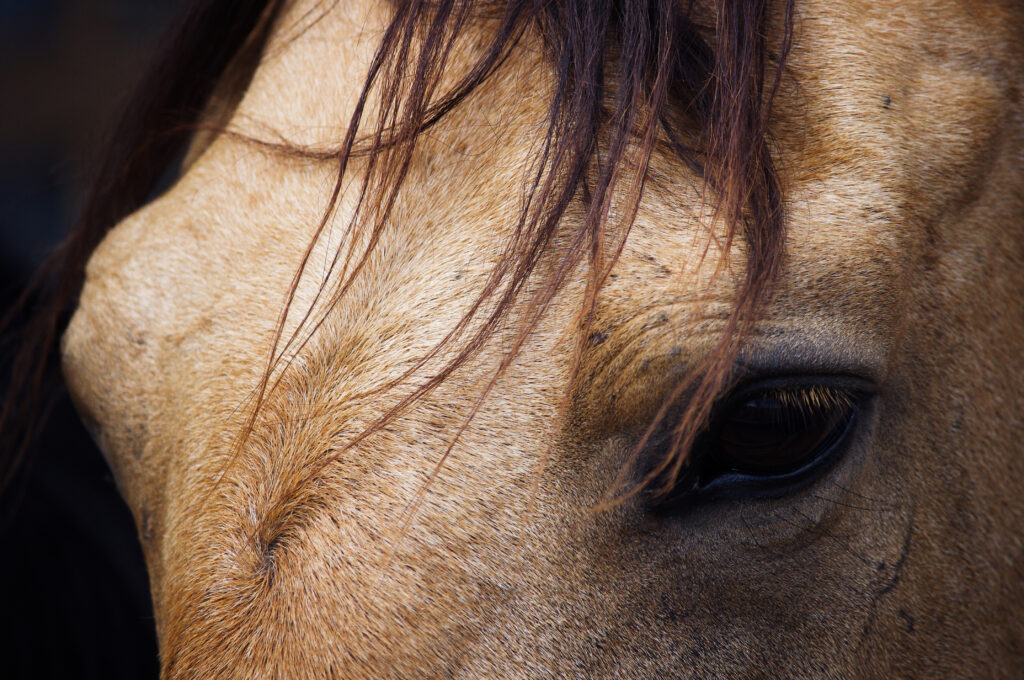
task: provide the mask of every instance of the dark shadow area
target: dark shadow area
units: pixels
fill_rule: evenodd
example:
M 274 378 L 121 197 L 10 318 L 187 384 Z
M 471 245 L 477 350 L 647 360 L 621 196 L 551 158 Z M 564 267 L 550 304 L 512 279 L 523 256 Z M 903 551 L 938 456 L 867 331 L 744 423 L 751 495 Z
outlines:
M 155 634 L 147 577 L 134 524 L 101 455 L 81 425 L 66 394 L 60 392 L 22 475 L 0 501 L 0 677 L 7 679 L 39 678 L 156 678 L 159 674 Z M 0 109 L 0 313 L 9 309 L 28 276 L 68 229 L 90 178 L 88 169 L 102 139 L 156 49 L 163 29 L 183 3 L 179 0 L 0 0 L 0 86 L 5 102 Z

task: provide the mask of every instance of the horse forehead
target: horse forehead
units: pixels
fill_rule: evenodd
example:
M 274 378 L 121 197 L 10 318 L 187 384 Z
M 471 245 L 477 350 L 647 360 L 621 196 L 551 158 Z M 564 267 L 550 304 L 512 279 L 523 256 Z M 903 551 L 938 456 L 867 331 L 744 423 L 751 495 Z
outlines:
M 1006 46 L 1005 7 L 994 3 L 974 12 L 955 4 L 880 6 L 807 2 L 800 5 L 796 47 L 778 101 L 774 131 L 789 202 L 790 262 L 783 285 L 805 291 L 803 302 L 829 300 L 836 318 L 836 298 L 849 302 L 845 309 L 880 323 L 902 269 L 928 240 L 927 227 L 952 204 L 977 197 L 977 178 L 1005 122 L 1004 109 L 1020 76 L 1007 77 L 1014 51 Z M 276 309 L 296 255 L 284 242 L 302 244 L 317 216 L 328 172 L 296 171 L 286 160 L 256 159 L 257 152 L 218 142 L 171 196 L 117 229 L 91 265 L 92 279 L 135 290 L 129 297 L 142 303 L 123 308 L 141 318 L 129 323 L 168 336 L 182 336 L 223 308 L 250 309 L 240 318 L 265 328 L 273 325 Z M 443 257 L 413 257 L 415 266 L 379 266 L 372 273 L 382 281 L 413 273 L 420 289 L 448 287 L 447 300 L 458 296 L 460 270 L 480 267 L 479 252 L 501 236 L 493 224 L 512 215 L 518 197 L 510 195 L 530 147 L 507 138 L 530 133 L 530 126 L 505 124 L 499 137 L 484 135 L 494 147 L 436 154 L 410 185 L 397 213 L 417 217 L 401 225 L 412 243 L 441 239 L 450 246 Z M 313 68 L 313 63 L 367 63 L 374 45 L 372 24 L 383 20 L 362 2 L 337 8 L 297 38 L 285 30 L 245 96 L 240 120 L 258 119 L 257 137 L 265 125 L 309 145 L 335 141 L 352 97 L 352 83 L 339 78 L 337 69 Z M 640 274 L 643 282 L 618 296 L 630 305 L 664 282 L 648 268 L 653 253 L 660 266 L 696 258 L 705 241 L 694 208 L 703 198 L 692 177 L 674 161 L 660 158 L 653 169 L 672 181 L 649 187 L 620 267 Z M 448 126 L 450 139 L 495 121 L 482 101 L 469 101 L 466 127 Z M 518 68 L 512 90 L 544 87 L 545 79 Z M 508 96 L 509 86 L 498 83 L 490 100 L 530 108 L 525 99 Z M 664 278 L 676 290 L 693 290 L 700 277 Z M 241 261 L 260 262 L 260 274 L 237 275 Z M 444 236 L 426 224 L 458 224 L 457 236 Z M 459 173 L 480 178 L 470 184 L 450 181 Z M 436 195 L 463 195 L 467 200 L 436 201 Z M 180 291 L 171 309 L 166 303 L 168 290 Z M 464 160 L 478 151 L 481 161 L 471 168 Z M 460 216 L 454 208 L 469 205 L 476 212 Z M 485 201 L 483 189 L 495 190 Z
M 800 2 L 796 45 L 778 101 L 774 129 L 790 207 L 790 250 L 796 266 L 788 272 L 794 280 L 842 280 L 876 287 L 891 278 L 879 262 L 904 260 L 925 237 L 926 223 L 952 201 L 969 200 L 976 187 L 964 179 L 977 176 L 1005 121 L 1003 104 L 1020 77 L 1007 77 L 1015 52 L 1008 44 L 1008 7 L 998 3 L 850 3 Z M 142 225 L 128 248 L 133 252 L 184 253 L 174 285 L 203 284 L 202 296 L 220 295 L 210 276 L 231 279 L 239 257 L 227 256 L 221 267 L 187 275 L 210 256 L 194 257 L 194 250 L 160 244 L 184 238 L 204 242 L 203 253 L 249 251 L 280 253 L 281 247 L 263 247 L 272 240 L 284 240 L 279 226 L 287 223 L 299 242 L 308 230 L 294 217 L 275 219 L 276 215 L 303 215 L 313 224 L 326 174 L 313 175 L 282 168 L 288 161 L 248 163 L 243 152 L 215 154 L 198 168 L 199 175 L 136 224 L 160 222 L 161 230 Z M 375 3 L 343 3 L 304 31 L 281 30 L 243 102 L 240 120 L 259 119 L 254 135 L 265 129 L 282 130 L 289 139 L 314 145 L 337 141 L 338 123 L 352 104 L 353 84 L 336 69 L 313 67 L 325 63 L 368 63 L 383 14 Z M 625 259 L 641 263 L 653 250 L 690 252 L 702 243 L 692 207 L 702 196 L 679 164 L 662 158 L 660 174 L 681 179 L 663 191 L 649 190 L 641 207 L 641 227 L 631 236 Z M 482 173 L 476 184 L 501 190 L 502 196 L 489 202 L 517 205 L 505 190 L 531 145 L 507 143 L 499 150 L 501 163 L 477 164 L 511 168 L 507 173 Z M 422 213 L 453 221 L 453 212 L 421 196 L 436 195 L 438 182 L 422 181 L 408 191 L 408 213 Z M 460 220 L 466 229 L 499 234 L 489 219 L 509 212 L 499 209 L 478 211 L 486 219 Z M 196 195 L 211 205 L 205 215 L 218 217 L 213 230 L 197 216 Z M 531 81 L 518 69 L 513 90 L 545 86 L 542 76 Z M 275 279 L 286 279 L 287 257 L 270 263 Z M 309 3 L 298 2 L 289 16 L 307 16 Z M 521 135 L 526 128 L 506 125 L 505 136 Z M 450 270 L 457 261 L 436 257 L 434 263 Z M 481 205 L 479 189 L 461 205 Z M 468 122 L 481 124 L 481 101 Z M 245 245 L 255 234 L 262 242 L 252 249 Z M 439 172 L 435 164 L 433 174 L 450 178 L 453 171 Z M 380 276 L 396 276 L 382 266 Z

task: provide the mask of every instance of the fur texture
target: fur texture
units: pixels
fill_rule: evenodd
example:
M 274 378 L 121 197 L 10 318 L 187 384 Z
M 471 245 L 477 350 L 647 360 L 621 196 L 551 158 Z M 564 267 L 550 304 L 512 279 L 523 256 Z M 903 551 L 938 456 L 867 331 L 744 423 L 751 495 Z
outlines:
M 411 516 L 406 515 L 500 358 L 510 335 L 500 331 L 476 357 L 409 410 L 298 488 L 297 483 L 439 366 L 431 363 L 385 398 L 372 393 L 431 349 L 462 317 L 501 254 L 546 117 L 551 83 L 541 49 L 527 36 L 493 77 L 421 139 L 389 225 L 366 268 L 269 394 L 250 437 L 237 456 L 231 449 L 262 369 L 289 283 L 326 204 L 332 166 L 268 152 L 227 134 L 206 140 L 173 190 L 119 224 L 95 252 L 63 350 L 65 376 L 85 419 L 91 423 L 137 521 L 149 563 L 165 678 L 662 677 L 925 678 L 1017 677 L 1024 664 L 1024 422 L 1018 412 L 1024 400 L 1024 175 L 1024 12 L 1017 2 L 833 2 L 799 2 L 788 79 L 778 97 L 772 128 L 789 211 L 787 265 L 772 302 L 743 343 L 743 361 L 767 373 L 858 375 L 878 390 L 842 462 L 814 485 L 778 499 L 717 502 L 681 517 L 651 516 L 638 497 L 594 513 L 673 381 L 710 349 L 730 311 L 744 248 L 725 253 L 709 233 L 698 181 L 678 160 L 656 153 L 634 227 L 601 295 L 569 412 L 557 418 L 569 376 L 585 275 L 570 282 L 465 431 Z M 388 13 L 366 0 L 341 4 L 302 32 L 312 2 L 285 10 L 230 124 L 241 133 L 322 148 L 340 140 Z M 296 310 L 312 305 L 331 246 L 323 241 L 298 288 Z M 329 228 L 341 230 L 354 199 L 349 188 Z

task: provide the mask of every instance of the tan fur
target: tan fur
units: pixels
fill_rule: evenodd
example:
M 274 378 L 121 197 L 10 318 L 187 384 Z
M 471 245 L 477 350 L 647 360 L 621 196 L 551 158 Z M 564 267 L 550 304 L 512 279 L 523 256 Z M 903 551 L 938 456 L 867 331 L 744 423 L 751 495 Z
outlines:
M 488 84 L 422 139 L 389 229 L 368 268 L 284 375 L 237 460 L 229 460 L 291 279 L 326 202 L 331 166 L 279 157 L 225 135 L 213 140 L 169 193 L 121 223 L 94 253 L 79 308 L 64 339 L 64 372 L 85 419 L 91 422 L 138 523 L 150 572 L 166 678 L 521 678 L 564 677 L 1017 678 L 1024 667 L 1024 312 L 1024 103 L 1024 8 L 1013 2 L 807 2 L 798 3 L 796 42 L 774 126 L 790 212 L 789 263 L 778 294 L 744 346 L 743 356 L 761 366 L 862 375 L 879 385 L 872 412 L 841 464 L 811 487 L 780 499 L 716 503 L 674 520 L 652 517 L 637 500 L 594 514 L 635 438 L 683 369 L 708 349 L 727 315 L 734 287 L 730 276 L 711 277 L 721 253 L 713 245 L 703 268 L 697 266 L 707 241 L 695 179 L 678 163 L 659 157 L 624 252 L 600 298 L 595 326 L 605 340 L 588 348 L 579 386 L 561 427 L 555 418 L 566 388 L 582 279 L 570 285 L 459 441 L 406 528 L 402 520 L 502 353 L 507 333 L 407 413 L 318 474 L 316 485 L 294 494 L 295 481 L 368 425 L 407 389 L 365 397 L 433 347 L 465 312 L 503 246 L 546 115 L 547 72 L 540 50 L 528 41 Z M 343 3 L 291 43 L 310 1 L 288 9 L 231 123 L 242 132 L 321 147 L 340 139 L 386 14 L 371 0 Z M 294 308 L 310 305 L 329 247 L 315 253 Z M 335 247 L 352 201 L 349 195 L 333 223 Z M 538 468 L 553 443 L 541 483 L 530 505 Z M 737 248 L 727 271 L 739 271 L 743 253 Z

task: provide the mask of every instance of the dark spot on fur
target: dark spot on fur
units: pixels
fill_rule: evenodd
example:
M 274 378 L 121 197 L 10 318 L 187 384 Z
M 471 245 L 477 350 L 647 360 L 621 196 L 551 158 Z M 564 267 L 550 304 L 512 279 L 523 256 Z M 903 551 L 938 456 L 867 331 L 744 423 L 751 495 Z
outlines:
M 657 323 L 664 323 L 668 322 L 669 318 L 667 313 L 662 312 L 658 315 L 656 319 Z
M 887 94 L 883 96 L 883 108 L 887 110 L 890 109 L 892 102 L 891 96 Z
M 142 508 L 139 515 L 139 535 L 140 539 L 143 544 L 148 544 L 152 542 L 154 538 L 154 529 L 150 511 L 146 508 Z
M 665 617 L 671 622 L 678 622 L 681 618 L 677 612 L 673 602 L 669 597 L 662 595 L 660 604 Z
M 131 454 L 136 461 L 140 460 L 144 457 L 145 451 L 145 443 L 148 439 L 148 428 L 145 423 L 131 425 L 128 429 L 131 440 L 136 444 L 131 450 Z
M 282 539 L 281 535 L 277 535 L 272 537 L 267 544 L 265 551 L 266 555 L 272 556 L 279 549 L 282 544 Z
M 862 206 L 862 214 L 866 220 L 877 223 L 881 223 L 890 224 L 896 221 L 893 216 L 893 212 L 887 207 L 871 206 Z
M 896 588 L 899 584 L 904 566 L 910 551 L 913 529 L 912 522 L 908 527 L 904 539 L 899 556 L 893 570 L 893 574 L 889 583 L 878 592 L 878 596 L 882 596 L 887 594 Z
M 649 255 L 645 255 L 644 258 L 648 261 L 657 266 L 658 270 L 657 276 L 664 277 L 671 274 L 671 270 L 670 270 L 664 265 L 658 262 L 657 261 L 654 256 Z
M 927 271 L 933 270 L 939 259 L 940 245 L 940 240 L 938 232 L 934 224 L 926 223 L 924 231 L 924 238 L 923 251 L 921 261 L 922 267 Z
M 951 430 L 956 431 L 961 431 L 964 421 L 964 406 L 961 404 L 954 409 L 954 417 L 951 423 Z
M 265 575 L 268 585 L 273 585 L 275 575 L 277 554 L 282 545 L 282 536 L 279 534 L 270 539 L 267 543 L 262 555 L 262 562 L 260 565 L 261 572 Z
M 599 331 L 591 334 L 589 338 L 589 343 L 592 345 L 599 345 L 605 342 L 608 338 L 608 333 Z
M 915 622 L 914 618 L 910 615 L 902 608 L 898 610 L 898 614 L 904 621 L 906 625 L 906 629 L 907 633 L 912 634 L 916 631 L 914 627 Z
M 668 353 L 670 357 L 676 357 L 682 355 L 682 348 L 678 346 L 675 346 L 670 349 Z

